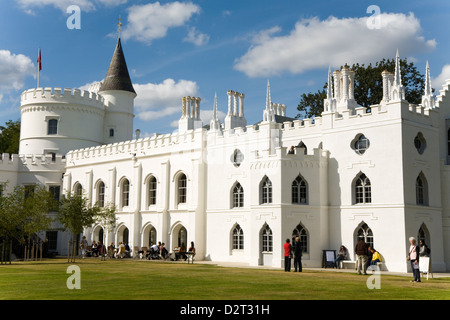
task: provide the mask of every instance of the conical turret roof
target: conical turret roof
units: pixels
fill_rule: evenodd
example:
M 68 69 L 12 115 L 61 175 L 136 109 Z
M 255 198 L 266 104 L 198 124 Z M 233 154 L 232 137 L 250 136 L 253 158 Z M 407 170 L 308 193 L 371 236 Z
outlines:
M 109 68 L 105 78 L 100 88 L 99 92 L 110 90 L 119 90 L 131 92 L 136 93 L 133 87 L 129 74 L 123 51 L 119 36 L 117 43 L 113 56 L 111 60 Z

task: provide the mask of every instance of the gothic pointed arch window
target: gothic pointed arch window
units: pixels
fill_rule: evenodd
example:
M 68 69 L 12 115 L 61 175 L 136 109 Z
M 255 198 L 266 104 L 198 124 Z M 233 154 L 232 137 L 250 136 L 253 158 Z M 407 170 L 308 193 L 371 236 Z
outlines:
M 235 208 L 239 208 L 244 206 L 244 190 L 240 183 L 236 183 L 233 189 L 232 207 Z
M 273 250 L 273 236 L 271 228 L 266 224 L 263 228 L 262 231 L 261 235 L 262 239 L 262 252 L 272 252 Z
M 425 224 L 423 222 L 418 231 L 417 240 L 419 245 L 421 240 L 426 246 L 430 247 L 430 234 L 428 229 Z
M 270 179 L 266 176 L 265 177 L 262 181 L 260 186 L 261 196 L 261 204 L 267 204 L 272 203 L 272 183 Z
M 363 239 L 367 245 L 373 248 L 374 246 L 374 238 L 373 233 L 369 226 L 365 223 L 364 223 L 357 229 L 356 236 L 356 242 L 359 242 L 360 239 Z
M 155 228 L 156 227 L 151 226 L 149 231 L 148 232 L 148 242 L 149 240 L 148 244 L 152 243 L 156 244 L 157 242 L 157 232 Z
M 148 202 L 147 200 L 148 206 L 155 205 L 156 205 L 157 195 L 157 181 L 156 177 L 152 175 L 148 180 Z
M 103 181 L 100 181 L 97 185 L 97 205 L 100 207 L 104 207 L 105 203 L 105 185 Z
M 81 196 L 83 193 L 83 188 L 81 184 L 77 182 L 77 184 L 76 182 L 73 188 L 75 196 L 76 195 L 77 195 Z
M 372 196 L 371 195 L 371 183 L 369 179 L 364 173 L 360 173 L 357 177 L 354 183 L 354 191 L 355 199 L 354 203 L 357 204 L 364 204 L 371 203 Z
M 233 229 L 232 232 L 232 249 L 235 250 L 243 250 L 244 248 L 244 233 L 242 229 L 238 223 Z
M 185 174 L 183 173 L 182 173 L 178 176 L 177 181 L 177 202 L 178 204 L 182 204 L 187 202 L 187 178 Z
M 292 192 L 292 203 L 295 204 L 307 204 L 308 202 L 308 185 L 305 179 L 300 175 L 292 182 L 291 190 Z
M 299 241 L 302 248 L 302 252 L 304 253 L 308 253 L 309 237 L 308 233 L 305 227 L 301 224 L 300 224 L 293 230 L 292 235 L 292 240 L 293 240 L 292 244 L 296 243 L 294 242 L 297 236 L 298 238 L 299 236 Z
M 448 149 L 447 151 L 449 152 L 447 153 L 450 157 L 450 127 L 447 132 Z
M 125 207 L 129 206 L 129 199 L 130 185 L 129 180 L 125 178 L 125 179 L 122 180 L 120 189 L 121 193 L 121 207 Z
M 416 180 L 416 203 L 417 205 L 428 206 L 428 184 L 426 179 L 423 173 L 421 172 L 418 176 Z

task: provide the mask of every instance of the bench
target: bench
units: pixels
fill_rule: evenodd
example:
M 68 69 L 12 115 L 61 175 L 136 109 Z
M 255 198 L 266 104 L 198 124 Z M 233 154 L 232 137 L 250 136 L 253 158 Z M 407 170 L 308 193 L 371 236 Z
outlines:
M 367 271 L 381 271 L 383 264 L 383 262 L 378 262 L 376 263 L 376 267 L 375 269 L 373 265 L 370 265 L 367 269 Z
M 186 255 L 186 259 L 189 265 L 190 262 L 191 263 L 193 264 L 195 253 L 193 252 L 186 252 L 185 255 Z
M 340 261 L 341 265 L 342 263 L 342 268 L 345 269 L 345 266 L 348 264 L 354 264 L 356 270 L 357 265 L 357 261 L 345 260 Z

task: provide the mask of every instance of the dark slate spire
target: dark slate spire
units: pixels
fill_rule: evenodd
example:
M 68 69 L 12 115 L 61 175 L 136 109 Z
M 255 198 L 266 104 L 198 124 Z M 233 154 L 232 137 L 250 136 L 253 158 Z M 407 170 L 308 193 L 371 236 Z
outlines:
M 133 87 L 129 74 L 127 66 L 123 52 L 121 42 L 119 36 L 117 43 L 108 71 L 99 91 L 100 92 L 108 90 L 119 90 L 131 92 L 136 93 Z

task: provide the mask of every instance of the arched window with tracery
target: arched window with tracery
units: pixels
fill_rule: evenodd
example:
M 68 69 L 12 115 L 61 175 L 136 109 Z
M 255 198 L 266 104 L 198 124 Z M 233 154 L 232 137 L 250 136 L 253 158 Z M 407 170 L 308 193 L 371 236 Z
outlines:
M 238 223 L 233 229 L 232 232 L 232 249 L 235 250 L 243 250 L 244 248 L 244 233 L 242 229 Z
M 262 251 L 265 252 L 272 252 L 273 250 L 273 236 L 271 228 L 267 225 L 266 224 L 262 231 Z
M 416 204 L 418 205 L 427 206 L 428 204 L 428 184 L 426 179 L 423 173 L 421 172 L 417 178 L 416 181 Z
M 233 191 L 233 196 L 232 207 L 235 208 L 239 208 L 244 206 L 244 190 L 240 183 L 238 183 L 234 186 Z
M 297 237 L 299 237 L 299 241 L 302 248 L 302 252 L 304 253 L 308 253 L 309 236 L 307 231 L 304 227 L 304 226 L 300 224 L 293 230 L 292 235 L 292 244 L 293 246 L 295 242 L 294 242 Z
M 265 177 L 262 181 L 260 191 L 261 189 L 261 204 L 265 204 L 272 203 L 272 185 L 271 180 L 267 177 Z
M 356 236 L 357 237 L 356 242 L 359 242 L 360 239 L 363 239 L 366 243 L 369 246 L 373 248 L 374 244 L 374 238 L 372 230 L 369 227 L 366 223 L 364 223 L 358 228 Z
M 181 173 L 178 177 L 177 182 L 178 200 L 178 204 L 182 204 L 187 202 L 187 178 L 185 174 L 183 173 Z
M 361 173 L 356 179 L 354 186 L 355 201 L 353 202 L 356 204 L 364 204 L 371 203 L 372 196 L 371 195 L 371 183 L 368 177 L 363 173 Z
M 308 185 L 305 179 L 300 175 L 292 182 L 292 203 L 295 204 L 307 204 L 308 202 Z

